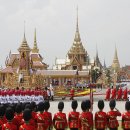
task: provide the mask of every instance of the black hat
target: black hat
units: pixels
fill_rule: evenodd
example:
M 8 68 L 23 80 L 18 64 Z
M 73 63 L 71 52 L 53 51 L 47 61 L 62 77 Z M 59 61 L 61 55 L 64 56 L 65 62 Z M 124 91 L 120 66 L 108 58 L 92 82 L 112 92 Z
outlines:
M 32 110 L 36 108 L 36 103 L 34 101 L 30 103 L 31 108 Z
M 21 113 L 22 111 L 22 105 L 19 103 L 18 103 L 15 109 L 16 114 L 17 113 Z
M 50 104 L 49 101 L 45 101 L 44 104 L 44 109 L 47 110 L 50 108 Z
M 113 98 L 109 103 L 110 108 L 113 109 L 114 109 L 116 105 L 116 102 Z
M 91 104 L 90 100 L 85 100 L 87 109 L 90 109 L 91 108 Z
M 31 111 L 31 105 L 30 104 L 26 104 L 25 107 L 25 109 L 30 109 Z
M 22 103 L 22 110 L 24 111 L 26 104 L 27 103 Z
M 101 111 L 104 107 L 104 101 L 103 100 L 99 100 L 98 103 L 98 107 Z
M 30 109 L 25 109 L 23 113 L 23 117 L 25 121 L 29 121 L 32 117 L 32 114 Z
M 64 103 L 62 101 L 58 103 L 58 109 L 62 111 L 64 107 Z
M 5 115 L 7 120 L 12 120 L 14 117 L 14 112 L 12 108 L 8 107 L 6 110 L 6 111 Z
M 127 101 L 125 104 L 125 108 L 127 111 L 130 110 L 130 101 Z
M 81 109 L 84 111 L 88 110 L 87 109 L 86 102 L 84 101 L 82 101 L 81 105 Z
M 5 113 L 5 111 L 6 109 L 4 105 L 0 105 L 0 117 L 3 117 Z
M 76 109 L 78 105 L 77 100 L 73 100 L 71 104 L 72 109 Z
M 44 111 L 44 103 L 42 102 L 41 101 L 38 105 L 38 111 Z

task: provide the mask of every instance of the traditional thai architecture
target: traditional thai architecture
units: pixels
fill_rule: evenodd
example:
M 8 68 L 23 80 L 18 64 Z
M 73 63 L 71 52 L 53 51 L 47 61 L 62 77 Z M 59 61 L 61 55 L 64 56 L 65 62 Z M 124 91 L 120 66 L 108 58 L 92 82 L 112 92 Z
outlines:
M 32 67 L 33 70 L 45 70 L 49 67 L 46 63 L 42 62 L 43 60 L 43 58 L 39 52 L 39 50 L 37 45 L 36 34 L 36 30 L 35 28 L 34 37 L 34 44 L 33 48 L 31 52 L 31 55 Z
M 91 77 L 89 72 L 96 67 L 97 68 L 95 69 L 100 68 L 101 70 L 102 66 L 98 56 L 98 51 L 95 59 L 90 59 L 88 53 L 85 49 L 82 43 L 80 36 L 78 18 L 78 8 L 77 10 L 76 30 L 73 43 L 67 54 L 66 58 L 64 59 L 60 59 L 56 58 L 55 61 L 55 65 L 54 65 L 52 70 L 47 70 L 48 66 L 47 64 L 43 62 L 43 57 L 40 55 L 39 50 L 37 45 L 36 30 L 35 28 L 34 37 L 34 45 L 32 49 L 30 48 L 28 44 L 24 32 L 24 37 L 21 45 L 18 49 L 19 53 L 16 54 L 10 53 L 6 60 L 6 68 L 2 69 L 1 73 L 2 79 L 2 84 L 3 86 L 12 87 L 39 87 L 43 87 L 44 84 L 49 85 L 51 82 L 55 85 L 59 85 L 70 84 L 83 83 L 87 83 L 90 81 L 90 77 Z
M 36 30 L 35 28 L 34 39 L 34 44 L 33 49 L 30 48 L 28 44 L 25 35 L 25 31 L 24 34 L 23 41 L 18 49 L 19 53 L 11 53 L 10 51 L 8 58 L 7 56 L 5 64 L 6 66 L 5 68 L 1 70 L 2 86 L 11 87 L 32 87 L 33 85 L 34 80 L 36 79 L 36 75 L 35 74 L 37 70 L 46 70 L 48 66 L 47 64 L 43 62 L 43 59 L 39 52 L 39 50 L 37 46 L 36 35 Z M 19 80 L 23 79 L 23 81 L 22 82 Z
M 103 67 L 99 59 L 97 47 L 96 48 L 96 53 L 95 62 L 95 66 L 99 68 L 100 71 Z
M 113 62 L 111 66 L 112 71 L 114 72 L 118 72 L 120 69 L 120 64 L 118 58 L 117 52 L 117 48 L 115 46 L 115 52 Z
M 72 45 L 67 54 L 66 59 L 60 59 L 56 58 L 56 61 L 54 67 L 53 65 L 53 69 L 69 70 L 81 70 L 79 71 L 86 70 L 87 68 L 88 63 L 89 65 L 89 56 L 83 45 L 81 40 L 79 31 L 78 18 L 78 8 L 77 10 L 77 17 L 76 30 L 74 40 Z

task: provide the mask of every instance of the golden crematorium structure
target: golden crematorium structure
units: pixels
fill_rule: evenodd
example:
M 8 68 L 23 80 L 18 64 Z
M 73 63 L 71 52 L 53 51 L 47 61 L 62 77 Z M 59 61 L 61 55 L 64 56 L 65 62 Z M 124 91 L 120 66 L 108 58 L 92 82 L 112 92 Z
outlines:
M 77 17 L 76 30 L 73 43 L 67 54 L 67 57 L 64 59 L 56 59 L 52 69 L 48 69 L 47 70 L 48 66 L 47 64 L 43 62 L 43 57 L 39 54 L 39 50 L 37 46 L 36 35 L 36 31 L 35 29 L 34 38 L 34 44 L 33 49 L 30 48 L 28 44 L 25 35 L 25 31 L 24 33 L 24 37 L 20 47 L 18 49 L 19 53 L 16 54 L 10 53 L 8 57 L 5 62 L 6 66 L 5 68 L 1 70 L 1 82 L 2 86 L 9 87 L 23 87 L 27 88 L 36 87 L 45 87 L 43 86 L 48 85 L 51 83 L 54 85 L 64 86 L 66 84 L 73 84 L 73 85 L 79 82 L 83 82 L 85 83 L 89 81 L 90 79 L 89 71 L 88 70 L 91 66 L 95 66 L 101 69 L 102 67 L 98 57 L 98 53 L 97 52 L 96 57 L 94 60 L 90 60 L 89 56 L 83 45 L 81 41 L 78 24 L 78 14 L 77 12 Z
M 43 82 L 43 77 L 40 77 L 36 75 L 36 71 L 39 70 L 46 70 L 48 66 L 47 64 L 46 64 L 42 61 L 43 59 L 41 55 L 39 54 L 39 50 L 37 46 L 36 35 L 36 31 L 35 29 L 34 41 L 34 45 L 33 49 L 30 48 L 28 44 L 24 32 L 24 37 L 22 42 L 19 48 L 18 49 L 19 53 L 15 54 L 14 54 L 10 52 L 8 57 L 6 59 L 5 63 L 6 67 L 5 68 L 1 70 L 1 82 L 2 86 L 9 87 L 28 87 L 26 88 L 32 87 L 38 85 L 39 81 Z

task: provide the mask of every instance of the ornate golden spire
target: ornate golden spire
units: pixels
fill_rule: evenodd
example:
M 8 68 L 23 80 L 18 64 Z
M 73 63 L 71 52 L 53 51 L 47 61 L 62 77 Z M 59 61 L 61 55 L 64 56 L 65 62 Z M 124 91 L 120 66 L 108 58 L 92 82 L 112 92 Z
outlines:
M 79 31 L 78 18 L 78 8 L 77 6 L 77 11 L 76 24 L 76 30 L 73 44 L 68 53 L 69 54 L 86 54 L 86 51 L 82 44 Z
M 21 44 L 21 45 L 18 50 L 18 51 L 22 52 L 20 51 L 29 51 L 30 53 L 30 48 L 26 40 L 25 31 L 25 20 L 24 23 L 24 35 L 23 40 Z
M 25 20 L 24 23 L 24 32 L 23 43 L 28 42 L 26 41 L 25 30 Z
M 36 29 L 35 27 L 34 36 L 34 45 L 32 51 L 32 53 L 39 53 L 39 50 L 37 46 L 36 33 Z
M 120 64 L 118 59 L 117 50 L 116 46 L 115 45 L 115 50 L 114 59 L 113 60 L 112 67 L 116 72 L 119 71 L 120 67 Z
M 77 21 L 76 26 L 76 31 L 74 41 L 76 42 L 80 42 L 81 41 L 79 31 L 78 18 L 78 5 L 77 8 L 77 18 L 76 23 Z

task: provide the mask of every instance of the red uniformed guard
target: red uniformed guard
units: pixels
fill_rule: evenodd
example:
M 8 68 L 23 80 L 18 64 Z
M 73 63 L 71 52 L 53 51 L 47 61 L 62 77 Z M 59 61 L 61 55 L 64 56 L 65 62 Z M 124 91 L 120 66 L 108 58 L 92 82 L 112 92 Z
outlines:
M 29 120 L 29 124 L 35 127 L 36 127 L 36 122 L 34 118 L 33 119 L 32 114 L 31 105 L 30 104 L 26 104 L 25 107 L 25 109 L 30 109 L 31 111 L 31 119 Z M 24 122 L 23 119 L 22 121 Z
M 49 112 L 48 111 L 49 107 L 50 109 L 50 105 L 49 101 L 45 101 L 44 104 L 44 108 L 45 110 L 43 114 L 45 121 L 45 130 L 53 129 L 52 128 L 52 114 Z
M 108 126 L 110 130 L 117 130 L 119 125 L 117 118 L 117 116 L 121 116 L 121 113 L 119 111 L 119 109 L 118 111 L 115 107 L 116 106 L 116 101 L 115 100 L 111 100 L 109 104 L 110 108 L 110 110 L 107 114 L 107 116 Z M 115 110 L 114 112 L 114 107 L 115 109 Z
M 30 105 L 32 112 L 32 119 L 35 119 L 36 115 L 36 111 L 35 113 L 36 109 L 36 104 L 33 100 L 30 104 Z
M 19 130 L 35 130 L 35 127 L 30 124 L 29 121 L 31 119 L 32 115 L 31 114 L 31 110 L 29 109 L 25 109 L 23 113 L 23 117 L 25 122 L 24 124 L 20 126 Z
M 81 106 L 82 112 L 79 117 L 79 126 L 80 130 L 89 130 L 93 129 L 93 114 L 88 110 L 91 108 L 91 104 L 90 100 L 84 100 L 86 101 L 82 101 Z
M 2 130 L 2 127 L 1 126 L 6 123 L 6 119 L 4 115 L 5 115 L 5 109 L 4 105 L 0 105 L 0 130 Z
M 53 122 L 53 124 L 56 130 L 65 130 L 66 126 L 67 128 L 67 123 L 66 114 L 64 113 L 62 113 L 64 107 L 64 103 L 63 102 L 59 102 L 58 106 L 59 112 L 58 111 L 55 115 L 54 113 Z
M 122 126 L 123 130 L 130 130 L 130 101 L 127 101 L 125 105 L 126 113 L 125 111 L 122 115 Z
M 74 95 L 75 91 L 73 87 L 72 87 L 70 91 L 70 100 L 73 100 L 74 99 Z
M 18 130 L 21 124 L 22 126 L 23 121 L 22 123 L 23 115 L 22 110 L 22 106 L 19 102 L 19 105 L 18 103 L 15 109 L 16 114 L 15 114 L 14 118 L 14 122 L 12 121 L 17 127 Z
M 12 123 L 12 121 L 14 117 L 14 112 L 12 108 L 8 107 L 6 110 L 5 117 L 6 115 L 7 123 L 3 124 L 2 126 L 2 130 L 17 130 L 17 126 Z
M 38 109 L 39 113 L 37 113 L 35 119 L 36 117 L 37 126 L 37 130 L 45 130 L 45 120 L 43 115 L 44 109 L 44 103 L 42 102 L 41 101 L 38 105 Z
M 112 93 L 111 99 L 116 99 L 116 88 L 113 88 Z
M 79 112 L 76 111 L 78 105 L 77 100 L 73 100 L 71 106 L 73 110 L 74 111 L 69 112 L 68 119 L 68 123 L 70 130 L 78 130 L 78 124 L 79 116 Z
M 120 86 L 119 89 L 117 93 L 117 100 L 121 100 L 122 98 L 122 88 Z
M 123 100 L 127 100 L 129 98 L 127 96 L 128 92 L 126 87 L 123 93 Z
M 111 89 L 109 87 L 106 92 L 106 96 L 105 100 L 110 100 Z
M 105 130 L 107 123 L 107 119 L 106 112 L 103 111 L 104 107 L 104 101 L 103 100 L 99 100 L 98 103 L 98 105 L 99 111 L 95 113 L 95 126 L 96 130 Z

